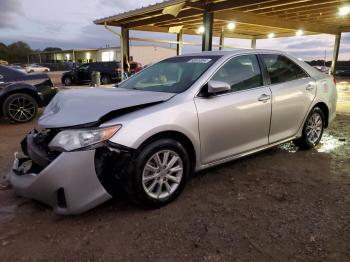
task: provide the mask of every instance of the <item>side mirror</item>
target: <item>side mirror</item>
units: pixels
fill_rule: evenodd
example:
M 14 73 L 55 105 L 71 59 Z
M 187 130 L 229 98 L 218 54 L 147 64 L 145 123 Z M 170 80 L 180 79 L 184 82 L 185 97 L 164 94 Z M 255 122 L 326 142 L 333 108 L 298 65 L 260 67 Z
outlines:
M 208 94 L 212 94 L 221 93 L 225 92 L 230 91 L 231 87 L 230 86 L 227 82 L 221 81 L 210 80 L 208 83 Z

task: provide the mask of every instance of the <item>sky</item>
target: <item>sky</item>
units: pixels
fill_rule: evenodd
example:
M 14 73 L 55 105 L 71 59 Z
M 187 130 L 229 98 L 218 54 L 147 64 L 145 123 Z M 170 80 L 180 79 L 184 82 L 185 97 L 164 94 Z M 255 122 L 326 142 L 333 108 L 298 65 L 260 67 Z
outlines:
M 26 42 L 34 49 L 43 49 L 49 46 L 59 47 L 63 49 L 82 48 L 95 48 L 108 46 L 119 46 L 119 40 L 102 26 L 93 25 L 93 20 L 134 9 L 163 1 L 159 0 L 62 0 L 0 0 L 0 42 L 7 44 L 20 40 Z M 287 38 L 266 39 L 257 41 L 257 48 L 277 49 L 289 52 L 305 60 L 324 59 L 326 49 L 327 59 L 331 61 L 334 43 L 334 36 L 328 35 L 318 35 L 314 36 L 306 36 Z M 344 33 L 342 37 L 339 60 L 350 60 L 350 33 Z M 133 37 L 155 38 L 158 39 L 177 40 L 175 35 L 133 31 L 129 34 Z M 224 44 L 246 48 L 250 48 L 250 41 L 242 39 L 226 39 Z M 200 51 L 200 47 L 190 46 L 184 46 L 184 53 L 189 52 Z M 200 36 L 185 36 L 183 41 L 192 41 L 201 42 Z M 218 43 L 218 38 L 214 38 L 213 42 Z M 134 45 L 143 44 L 139 42 L 133 42 Z

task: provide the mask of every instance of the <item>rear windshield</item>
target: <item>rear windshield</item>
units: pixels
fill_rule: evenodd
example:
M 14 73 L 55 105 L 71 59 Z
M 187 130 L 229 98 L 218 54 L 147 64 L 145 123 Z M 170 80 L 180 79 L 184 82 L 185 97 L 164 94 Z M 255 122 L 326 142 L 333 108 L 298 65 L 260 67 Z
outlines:
M 174 93 L 180 93 L 186 90 L 214 63 L 222 56 L 185 56 L 183 57 L 175 57 L 164 60 L 154 65 L 143 70 L 131 78 L 123 82 L 118 86 L 121 88 L 151 91 Z

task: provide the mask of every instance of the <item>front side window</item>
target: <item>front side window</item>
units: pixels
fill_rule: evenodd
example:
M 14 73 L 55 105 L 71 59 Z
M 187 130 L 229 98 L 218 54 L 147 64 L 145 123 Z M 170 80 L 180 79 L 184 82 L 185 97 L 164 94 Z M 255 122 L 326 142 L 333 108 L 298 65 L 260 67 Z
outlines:
M 137 74 L 120 84 L 119 87 L 121 88 L 161 92 L 180 93 L 188 89 L 206 70 L 218 60 L 222 56 L 181 56 L 179 57 L 175 57 L 164 60 L 156 64 L 141 71 Z
M 271 84 L 276 84 L 303 78 L 308 76 L 302 68 L 286 57 L 282 55 L 268 54 L 263 54 L 261 56 L 267 68 L 268 73 L 270 78 Z
M 80 66 L 79 69 L 79 70 L 83 71 L 87 71 L 89 68 L 90 64 L 84 64 Z
M 212 80 L 218 81 L 222 81 L 228 83 L 231 87 L 231 92 L 233 92 L 255 88 L 263 85 L 263 81 L 262 76 L 257 58 L 255 55 L 243 55 L 238 57 L 234 57 L 218 70 L 213 77 Z

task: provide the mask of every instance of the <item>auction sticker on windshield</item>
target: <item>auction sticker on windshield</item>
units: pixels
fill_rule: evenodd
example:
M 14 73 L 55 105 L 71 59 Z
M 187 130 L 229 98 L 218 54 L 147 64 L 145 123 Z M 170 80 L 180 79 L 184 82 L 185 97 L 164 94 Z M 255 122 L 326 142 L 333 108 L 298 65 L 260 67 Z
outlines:
M 194 58 L 190 60 L 186 63 L 209 63 L 212 59 L 197 58 Z

